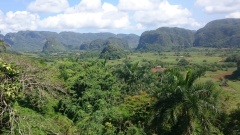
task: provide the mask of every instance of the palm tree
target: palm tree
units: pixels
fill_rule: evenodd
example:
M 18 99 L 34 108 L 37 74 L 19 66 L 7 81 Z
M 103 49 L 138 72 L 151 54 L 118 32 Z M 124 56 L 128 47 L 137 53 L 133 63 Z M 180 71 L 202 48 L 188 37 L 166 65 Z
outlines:
M 125 89 L 128 94 L 133 94 L 140 91 L 141 90 L 146 90 L 149 83 L 150 81 L 151 83 L 152 79 L 150 75 L 151 73 L 149 69 L 149 68 L 141 66 L 140 66 L 139 62 L 132 63 L 128 62 L 125 62 L 122 66 L 118 67 L 117 68 L 115 71 L 116 74 L 119 79 L 123 81 L 123 84 L 127 85 Z
M 182 75 L 179 70 L 173 69 L 165 71 L 160 78 L 159 88 L 154 94 L 158 100 L 154 106 L 155 111 L 152 119 L 150 124 L 154 131 L 152 132 L 157 132 L 157 134 L 175 134 L 179 135 L 202 134 L 211 134 L 215 129 L 211 122 L 213 114 L 217 112 L 216 103 L 217 105 L 217 94 L 214 90 L 214 86 L 212 82 L 200 83 L 195 83 L 196 79 L 202 76 L 205 70 L 201 69 L 187 71 L 186 77 Z

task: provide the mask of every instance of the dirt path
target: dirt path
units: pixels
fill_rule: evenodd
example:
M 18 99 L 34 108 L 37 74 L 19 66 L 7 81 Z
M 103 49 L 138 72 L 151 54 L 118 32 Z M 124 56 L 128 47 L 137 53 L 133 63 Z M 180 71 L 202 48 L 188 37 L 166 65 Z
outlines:
M 215 76 L 212 77 L 216 79 L 223 78 L 226 76 L 228 76 L 232 75 L 232 72 L 224 72 L 226 73 L 219 74 Z

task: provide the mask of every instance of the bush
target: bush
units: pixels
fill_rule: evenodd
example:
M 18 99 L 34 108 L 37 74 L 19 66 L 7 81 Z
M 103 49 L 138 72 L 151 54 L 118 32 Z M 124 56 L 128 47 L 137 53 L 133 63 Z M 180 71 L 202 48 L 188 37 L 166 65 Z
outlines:
M 186 59 L 183 59 L 179 60 L 180 61 L 176 64 L 179 66 L 185 66 L 189 65 L 189 61 L 186 60 Z

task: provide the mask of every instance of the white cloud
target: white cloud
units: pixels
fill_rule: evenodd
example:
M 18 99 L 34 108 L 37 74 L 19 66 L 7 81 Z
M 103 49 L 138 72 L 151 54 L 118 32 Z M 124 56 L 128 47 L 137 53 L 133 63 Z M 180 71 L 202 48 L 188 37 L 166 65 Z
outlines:
M 228 18 L 240 18 L 240 11 L 236 12 L 234 12 L 229 14 L 224 17 Z
M 203 7 L 204 11 L 206 11 L 208 13 L 230 13 L 238 11 L 240 11 L 240 0 L 217 0 L 219 1 L 213 0 L 196 0 L 196 4 L 200 6 L 201 7 Z
M 39 16 L 35 14 L 32 14 L 26 11 L 18 11 L 14 12 L 10 11 L 5 14 L 4 13 L 0 11 L 0 29 L 2 33 L 13 32 L 15 32 L 23 30 L 35 30 L 39 27 L 37 25 L 39 18 Z
M 100 12 L 98 11 L 102 10 L 102 5 L 101 0 L 81 0 L 79 4 L 73 7 L 68 8 L 65 12 L 65 13 L 69 13 L 82 12 Z
M 145 10 L 149 10 L 155 7 L 157 5 L 155 5 L 153 0 L 119 0 L 119 2 L 118 6 L 120 10 L 134 11 Z
M 132 0 L 120 0 L 120 1 L 119 7 L 121 7 L 120 5 L 124 5 L 124 3 L 128 6 L 123 10 L 126 10 L 132 6 L 133 7 L 134 7 L 134 4 L 140 3 L 143 1 L 144 2 L 146 6 L 143 5 L 135 9 L 134 14 L 134 20 L 137 24 L 136 28 L 142 28 L 146 27 L 149 28 L 153 28 L 165 26 L 174 26 L 181 27 L 185 26 L 196 27 L 200 27 L 200 24 L 192 18 L 190 17 L 192 16 L 191 12 L 187 9 L 179 5 L 172 5 L 166 0 L 158 1 L 160 0 L 138 0 L 140 1 Z M 133 4 L 133 5 L 129 5 L 127 4 Z M 126 2 L 130 1 L 129 2 L 129 3 Z M 124 8 L 119 8 L 122 9 Z
M 33 2 L 31 2 L 28 6 L 28 10 L 34 12 L 52 13 L 58 13 L 66 10 L 69 6 L 69 4 L 67 0 L 37 0 Z
M 164 26 L 172 26 L 193 28 L 193 27 L 197 28 L 200 27 L 200 24 L 192 18 L 191 12 L 187 9 L 179 5 L 172 5 L 166 0 L 119 0 L 119 4 L 115 5 L 105 2 L 103 4 L 101 0 L 81 0 L 76 6 L 69 7 L 67 0 L 36 0 L 30 3 L 28 7 L 29 11 L 25 11 L 9 12 L 5 14 L 0 11 L 0 30 L 8 32 L 13 32 L 21 30 L 32 30 L 43 29 L 52 31 L 56 31 L 71 30 L 78 31 L 81 29 L 89 29 L 97 31 L 101 30 L 116 31 L 143 31 L 147 29 L 153 29 Z M 59 13 L 57 14 L 53 14 L 44 18 L 40 20 L 40 16 L 31 12 L 38 12 Z
M 48 17 L 40 21 L 40 26 L 44 28 L 55 29 L 74 29 L 87 28 L 106 29 L 125 28 L 129 26 L 130 24 L 128 17 L 128 14 L 127 14 L 123 12 L 119 12 L 117 8 L 111 4 L 105 2 L 102 6 L 100 0 L 93 0 L 97 3 L 93 4 L 92 3 L 86 0 L 82 0 L 78 5 L 72 8 L 68 9 L 65 13 L 54 16 Z M 89 5 L 83 8 L 82 7 L 83 5 Z
M 114 6 L 113 5 L 108 3 L 104 3 L 102 7 L 105 12 L 112 12 L 110 11 L 118 12 L 118 8 Z

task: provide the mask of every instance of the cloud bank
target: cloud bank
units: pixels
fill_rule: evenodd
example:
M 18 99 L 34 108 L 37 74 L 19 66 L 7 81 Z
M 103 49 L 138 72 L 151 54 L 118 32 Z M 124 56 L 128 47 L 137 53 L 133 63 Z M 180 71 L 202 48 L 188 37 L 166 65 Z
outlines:
M 32 2 L 28 5 L 27 9 L 32 12 L 43 13 L 58 13 L 66 10 L 69 6 L 69 4 L 67 0 L 37 0 Z
M 224 17 L 229 18 L 239 18 L 240 16 L 240 0 L 217 0 L 219 1 L 213 0 L 196 0 L 196 5 L 197 5 L 203 8 L 204 11 L 210 14 L 228 14 Z
M 14 12 L 10 11 L 5 14 L 0 10 L 0 29 L 2 33 L 13 32 L 15 32 L 23 30 L 35 30 L 39 27 L 38 24 L 39 20 L 39 16 L 36 14 L 31 14 L 30 12 L 24 11 L 18 11 Z
M 116 5 L 98 0 L 81 0 L 78 4 L 70 6 L 69 2 L 66 0 L 37 0 L 30 2 L 26 8 L 26 11 L 15 11 L 17 12 L 10 11 L 6 13 L 0 12 L 0 29 L 3 33 L 10 32 L 14 32 L 22 30 L 46 30 L 55 31 L 70 30 L 79 31 L 82 29 L 94 29 L 97 31 L 105 30 L 110 31 L 124 30 L 133 32 L 138 31 L 143 31 L 149 29 L 155 29 L 159 27 L 166 26 L 186 27 L 199 28 L 201 25 L 192 17 L 192 13 L 186 8 L 179 5 L 173 5 L 167 0 L 119 0 Z M 232 14 L 232 16 L 236 16 L 236 14 Z M 205 2 L 206 6 L 209 3 Z M 204 6 L 205 4 L 199 5 Z

